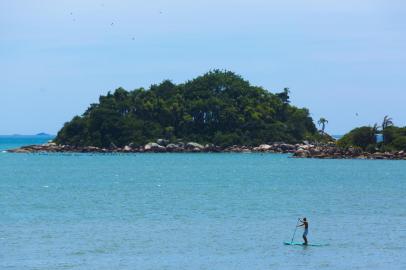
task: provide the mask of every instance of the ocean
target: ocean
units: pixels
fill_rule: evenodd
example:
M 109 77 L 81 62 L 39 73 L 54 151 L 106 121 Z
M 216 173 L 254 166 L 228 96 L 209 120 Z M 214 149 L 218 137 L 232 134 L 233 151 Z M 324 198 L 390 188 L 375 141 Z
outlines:
M 284 154 L 191 153 L 183 154 L 13 154 L 0 152 L 0 269 L 119 269 L 222 269 L 406 269 L 406 162 L 382 160 L 332 160 L 294 159 Z M 309 243 L 329 244 L 321 247 L 285 246 L 282 242 L 291 240 L 298 217 L 307 217 L 309 224 Z M 49 137 L 0 136 L 0 150 L 27 144 L 47 142 Z M 300 241 L 303 229 L 299 228 L 295 235 L 295 241 Z

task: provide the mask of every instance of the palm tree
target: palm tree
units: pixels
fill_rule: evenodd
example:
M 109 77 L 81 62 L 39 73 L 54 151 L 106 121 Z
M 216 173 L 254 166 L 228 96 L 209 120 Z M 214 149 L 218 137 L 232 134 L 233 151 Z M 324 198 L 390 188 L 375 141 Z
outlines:
M 393 119 L 391 118 L 387 115 L 384 118 L 384 119 L 382 123 L 382 130 L 385 130 L 387 127 L 392 126 L 393 126 L 394 122 L 393 124 Z
M 324 135 L 324 133 L 325 127 L 328 122 L 328 120 L 322 117 L 318 120 L 318 125 L 322 126 L 321 127 L 321 130 Z
M 379 127 L 377 123 L 375 123 L 372 128 L 372 130 L 374 133 L 378 133 L 379 131 Z

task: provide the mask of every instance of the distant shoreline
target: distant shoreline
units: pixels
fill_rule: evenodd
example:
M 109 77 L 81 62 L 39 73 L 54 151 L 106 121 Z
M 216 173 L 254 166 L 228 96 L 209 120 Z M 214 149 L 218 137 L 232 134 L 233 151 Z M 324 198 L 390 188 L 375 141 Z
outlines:
M 1 134 L 0 137 L 32 137 L 39 137 L 48 138 L 52 139 L 56 137 L 56 135 L 49 134 L 43 133 L 39 133 L 37 134 Z

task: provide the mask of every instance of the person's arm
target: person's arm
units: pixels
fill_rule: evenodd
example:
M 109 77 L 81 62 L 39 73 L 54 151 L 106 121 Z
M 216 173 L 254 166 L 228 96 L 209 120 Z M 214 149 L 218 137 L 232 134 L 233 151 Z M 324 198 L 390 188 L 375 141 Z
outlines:
M 298 227 L 304 226 L 305 224 L 303 222 L 302 224 L 297 226 Z M 302 222 L 302 221 L 301 220 L 301 222 Z

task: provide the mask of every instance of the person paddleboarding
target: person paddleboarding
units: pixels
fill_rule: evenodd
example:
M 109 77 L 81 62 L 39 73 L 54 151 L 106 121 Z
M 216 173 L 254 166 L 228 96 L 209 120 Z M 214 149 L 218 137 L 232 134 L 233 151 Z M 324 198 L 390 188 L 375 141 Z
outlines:
M 303 235 L 304 243 L 302 244 L 307 245 L 308 243 L 307 237 L 308 233 L 308 229 L 309 225 L 307 220 L 305 216 L 302 221 L 301 219 L 298 220 L 302 223 L 296 227 L 302 227 L 303 225 L 304 229 Z

